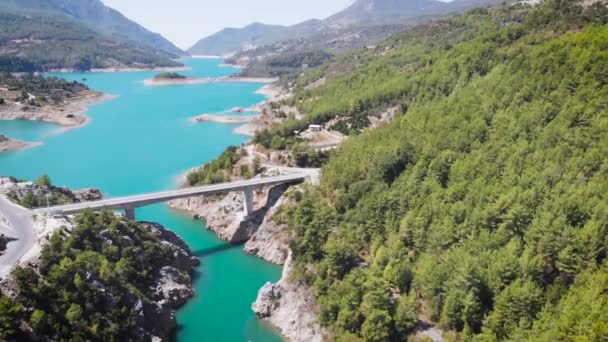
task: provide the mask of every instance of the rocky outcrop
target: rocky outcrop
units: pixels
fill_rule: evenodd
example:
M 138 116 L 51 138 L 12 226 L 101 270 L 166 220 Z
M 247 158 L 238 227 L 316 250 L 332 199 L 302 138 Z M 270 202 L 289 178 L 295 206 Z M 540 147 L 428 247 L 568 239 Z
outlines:
M 318 308 L 311 288 L 302 282 L 293 282 L 289 281 L 292 270 L 292 259 L 290 253 L 286 261 L 281 280 L 277 284 L 268 283 L 259 291 L 257 299 L 252 305 L 252 309 L 258 317 L 267 321 L 279 329 L 284 336 L 289 340 L 295 342 L 314 342 L 323 340 L 323 332 L 316 318 L 317 316 Z
M 175 314 L 175 310 L 185 304 L 188 299 L 194 297 L 192 274 L 195 267 L 199 265 L 199 260 L 193 256 L 186 244 L 175 234 L 157 224 L 145 223 L 145 227 L 160 237 L 162 243 L 172 245 L 177 248 L 171 260 L 157 272 L 154 282 L 150 287 L 151 293 L 149 297 L 151 301 L 142 303 L 137 312 L 137 323 L 146 333 L 165 341 L 171 340 L 171 335 L 177 326 Z
M 0 234 L 0 255 L 2 255 L 6 249 L 9 242 L 14 241 L 15 241 L 15 239 L 8 237 L 3 234 Z
M 41 145 L 41 143 L 30 142 L 26 142 L 10 138 L 4 135 L 0 135 L 0 153 L 8 152 L 27 148 Z
M 192 213 L 194 218 L 202 220 L 206 222 L 206 227 L 217 234 L 217 236 L 223 240 L 235 243 L 240 242 L 244 242 L 250 239 L 258 229 L 264 220 L 268 210 L 273 207 L 282 194 L 286 190 L 286 186 L 278 186 L 271 189 L 258 190 L 254 194 L 254 212 L 249 216 L 245 218 L 244 211 L 244 194 L 239 192 L 230 193 L 222 198 L 202 196 L 171 201 L 168 205 L 173 209 L 184 210 Z
M 120 293 L 118 289 L 122 288 L 101 280 L 97 274 L 87 272 L 85 278 L 87 282 L 94 285 L 97 290 L 96 295 L 104 297 L 102 301 L 111 307 L 120 302 L 126 304 L 135 320 L 135 327 L 130 333 L 129 340 L 144 341 L 171 341 L 173 333 L 177 327 L 176 316 L 176 310 L 186 303 L 188 299 L 194 296 L 192 276 L 195 268 L 199 265 L 199 259 L 194 256 L 188 246 L 177 235 L 158 224 L 139 222 L 137 228 L 147 230 L 157 238 L 156 242 L 169 246 L 173 251 L 172 257 L 164 259 L 162 264 L 152 279 L 146 284 L 147 290 Z M 53 218 L 41 219 L 36 222 L 45 227 L 38 227 L 48 234 L 59 229 L 66 235 L 71 233 L 76 225 L 74 217 L 68 216 L 63 218 Z M 121 245 L 133 243 L 132 238 L 127 235 L 122 236 L 118 239 L 113 239 L 106 229 L 99 231 L 100 238 L 108 245 Z M 10 276 L 0 281 L 0 291 L 6 295 L 13 296 L 17 294 L 15 282 Z M 21 263 L 21 267 L 30 267 L 37 269 L 40 264 L 35 256 L 26 263 Z M 32 340 L 42 340 L 42 336 L 34 336 L 32 330 L 27 327 L 27 323 L 23 322 L 24 329 L 30 333 Z M 41 243 L 38 250 L 44 249 L 49 240 L 42 238 L 47 243 Z M 104 307 L 103 313 L 108 310 Z M 61 223 L 61 227 L 56 226 Z
M 29 182 L 19 181 L 13 178 L 7 177 L 0 177 L 0 194 L 5 195 L 12 200 L 18 203 L 21 202 L 28 193 L 31 193 L 38 197 L 45 197 L 48 195 L 57 198 L 63 203 L 75 203 L 102 200 L 102 193 L 97 189 L 92 188 L 77 190 L 72 190 L 66 187 L 60 187 L 41 185 L 34 182 Z
M 278 210 L 286 201 L 286 195 L 292 190 L 290 190 L 282 195 L 272 208 L 269 209 L 257 231 L 253 235 L 246 243 L 244 248 L 245 252 L 255 255 L 269 262 L 281 265 L 285 263 L 289 252 L 289 245 L 290 233 L 287 224 L 274 221 L 274 217 Z

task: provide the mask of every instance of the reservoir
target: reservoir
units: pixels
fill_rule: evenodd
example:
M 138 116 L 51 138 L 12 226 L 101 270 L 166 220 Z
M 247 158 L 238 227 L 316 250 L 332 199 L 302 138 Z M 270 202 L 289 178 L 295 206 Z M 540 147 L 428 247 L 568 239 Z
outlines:
M 208 122 L 193 124 L 188 118 L 205 113 L 220 113 L 235 107 L 249 107 L 264 100 L 264 96 L 255 93 L 264 84 L 246 83 L 217 83 L 152 87 L 144 86 L 142 81 L 154 76 L 157 72 L 121 72 L 117 73 L 69 73 L 55 75 L 66 79 L 80 81 L 92 88 L 116 97 L 91 106 L 86 114 L 92 120 L 84 127 L 65 131 L 59 126 L 44 123 L 21 121 L 0 121 L 0 133 L 19 140 L 44 142 L 42 146 L 0 155 L 0 175 L 34 180 L 46 172 L 55 184 L 75 189 L 91 187 L 99 188 L 106 197 L 111 197 L 174 189 L 180 175 L 217 157 L 227 146 L 244 144 L 249 138 L 232 133 L 235 125 Z M 195 275 L 196 296 L 177 312 L 178 327 L 177 341 L 282 341 L 281 337 L 256 317 L 250 308 L 259 288 L 269 281 L 275 282 L 280 278 L 281 268 L 244 253 L 241 246 L 231 246 L 221 241 L 199 221 L 194 221 L 186 214 L 170 211 L 164 204 L 137 209 L 137 220 L 158 222 L 178 234 L 202 261 Z M 221 67 L 222 59 L 187 59 L 183 61 L 191 69 L 180 73 L 196 77 L 216 77 L 230 75 L 239 70 Z

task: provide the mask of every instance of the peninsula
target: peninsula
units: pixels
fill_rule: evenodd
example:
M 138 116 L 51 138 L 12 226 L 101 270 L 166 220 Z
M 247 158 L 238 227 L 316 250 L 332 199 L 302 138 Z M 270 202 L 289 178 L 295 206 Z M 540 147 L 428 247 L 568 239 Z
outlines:
M 67 128 L 75 128 L 86 124 L 89 120 L 84 114 L 90 104 L 111 98 L 111 96 L 91 89 L 82 83 L 68 81 L 54 77 L 47 77 L 39 75 L 24 74 L 0 73 L 0 120 L 23 120 L 42 121 L 57 124 Z M 17 141 L 4 136 L 0 144 L 0 152 L 4 152 L 34 146 L 39 143 L 29 143 Z

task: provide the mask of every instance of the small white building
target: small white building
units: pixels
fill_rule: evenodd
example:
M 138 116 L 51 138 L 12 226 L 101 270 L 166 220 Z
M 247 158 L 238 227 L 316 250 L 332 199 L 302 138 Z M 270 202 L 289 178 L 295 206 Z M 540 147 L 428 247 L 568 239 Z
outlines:
M 320 125 L 314 125 L 314 124 L 309 126 L 309 130 L 312 132 L 321 132 L 323 129 L 324 128 Z

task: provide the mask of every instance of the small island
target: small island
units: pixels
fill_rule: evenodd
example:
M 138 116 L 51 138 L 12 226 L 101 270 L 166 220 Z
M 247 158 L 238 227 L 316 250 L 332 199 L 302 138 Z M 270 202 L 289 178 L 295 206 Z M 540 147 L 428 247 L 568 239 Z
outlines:
M 199 78 L 182 75 L 176 72 L 167 72 L 158 74 L 151 78 L 143 81 L 144 85 L 149 86 L 162 86 L 186 84 L 199 84 L 214 83 L 227 82 L 250 83 L 272 83 L 277 81 L 279 79 L 273 78 L 267 78 L 245 77 L 234 75 L 218 77 Z
M 166 73 L 161 73 L 154 76 L 154 79 L 159 80 L 180 80 L 187 79 L 187 77 L 176 72 L 164 72 Z

